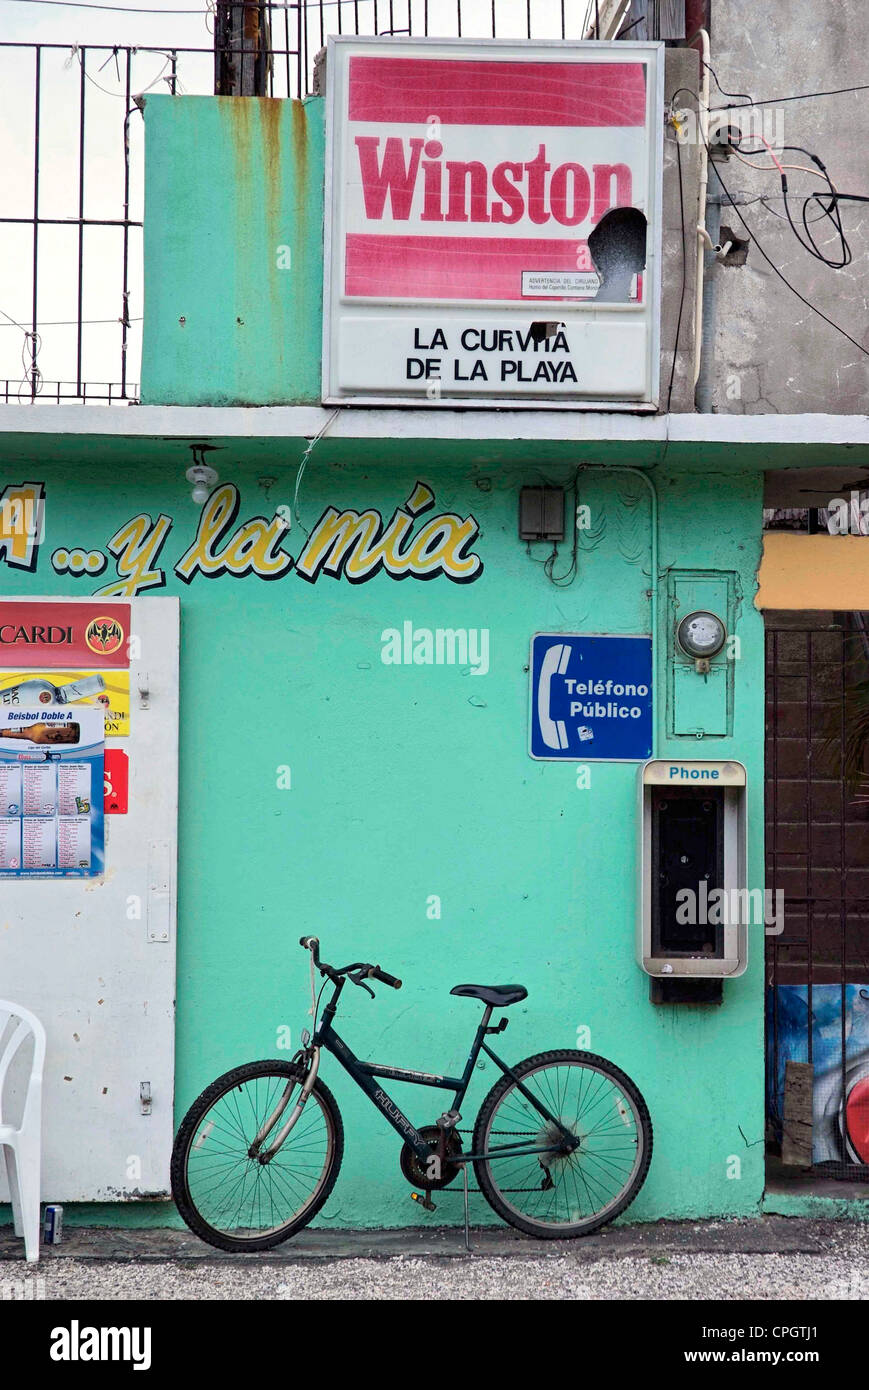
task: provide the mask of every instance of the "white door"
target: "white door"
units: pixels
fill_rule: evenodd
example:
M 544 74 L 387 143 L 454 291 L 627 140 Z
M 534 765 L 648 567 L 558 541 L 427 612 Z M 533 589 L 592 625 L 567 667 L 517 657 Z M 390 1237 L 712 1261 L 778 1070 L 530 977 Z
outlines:
M 0 995 L 26 1006 L 41 1018 L 48 1036 L 43 1101 L 43 1155 L 42 1198 L 46 1201 L 110 1201 L 167 1195 L 173 1124 L 178 738 L 179 603 L 176 597 L 148 597 L 130 600 L 130 735 L 106 740 L 106 747 L 125 750 L 129 758 L 129 796 L 127 813 L 105 815 L 105 871 L 100 877 L 76 879 L 0 878 Z M 21 660 L 4 652 L 0 660 L 7 669 Z M 0 621 L 4 605 L 31 601 L 27 598 L 0 600 Z M 8 1200 L 6 1184 L 0 1178 L 0 1201 Z M 109 614 L 115 603 L 97 599 Z M 46 603 L 78 602 L 49 598 Z

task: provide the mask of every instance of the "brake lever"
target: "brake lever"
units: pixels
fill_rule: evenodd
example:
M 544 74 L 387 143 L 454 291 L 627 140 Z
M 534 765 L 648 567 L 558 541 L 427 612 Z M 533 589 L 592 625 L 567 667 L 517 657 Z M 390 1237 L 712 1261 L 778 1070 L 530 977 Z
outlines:
M 354 973 L 349 973 L 348 976 L 355 984 L 368 992 L 372 999 L 376 998 L 374 991 L 365 983 L 361 971 Z

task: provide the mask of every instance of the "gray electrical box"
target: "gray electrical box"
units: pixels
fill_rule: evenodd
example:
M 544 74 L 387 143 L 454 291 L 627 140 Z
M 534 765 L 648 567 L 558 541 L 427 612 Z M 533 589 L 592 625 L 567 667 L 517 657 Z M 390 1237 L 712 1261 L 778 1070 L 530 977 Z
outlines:
M 521 488 L 520 496 L 519 535 L 521 540 L 532 541 L 544 540 L 563 541 L 565 532 L 565 494 L 560 487 L 529 487 Z
M 747 967 L 747 927 L 753 911 L 763 923 L 763 890 L 749 894 L 746 883 L 746 768 L 738 761 L 654 759 L 639 768 L 639 872 L 637 958 L 644 972 L 659 979 L 717 979 L 741 975 Z

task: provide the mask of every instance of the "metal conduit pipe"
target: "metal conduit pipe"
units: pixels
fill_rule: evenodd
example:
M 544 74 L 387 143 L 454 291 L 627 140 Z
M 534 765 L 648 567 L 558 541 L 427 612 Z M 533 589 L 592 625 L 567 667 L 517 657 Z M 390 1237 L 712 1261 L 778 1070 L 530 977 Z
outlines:
M 658 584 L 659 565 L 658 550 L 658 497 L 655 485 L 648 471 L 641 468 L 624 465 L 582 464 L 579 472 L 598 471 L 608 474 L 625 473 L 641 478 L 649 493 L 650 505 L 650 586 L 649 592 L 652 657 L 652 682 L 654 691 L 658 670 L 659 625 L 658 608 L 659 589 Z M 657 757 L 658 741 L 658 701 L 653 697 L 652 757 Z

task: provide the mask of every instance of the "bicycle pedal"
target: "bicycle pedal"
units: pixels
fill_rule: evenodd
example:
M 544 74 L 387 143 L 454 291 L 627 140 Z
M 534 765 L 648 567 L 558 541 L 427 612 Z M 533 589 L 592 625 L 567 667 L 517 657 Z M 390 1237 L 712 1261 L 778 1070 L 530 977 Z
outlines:
M 422 1195 L 412 1191 L 411 1199 L 416 1202 L 421 1204 L 427 1211 L 436 1211 L 436 1205 L 431 1200 L 428 1194 Z

